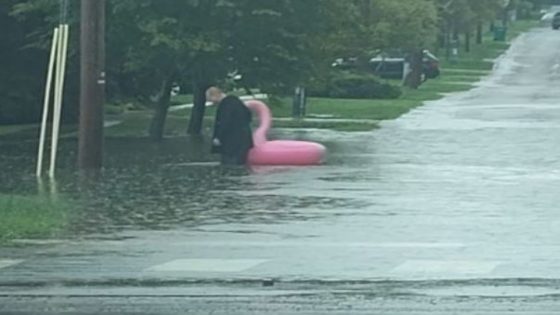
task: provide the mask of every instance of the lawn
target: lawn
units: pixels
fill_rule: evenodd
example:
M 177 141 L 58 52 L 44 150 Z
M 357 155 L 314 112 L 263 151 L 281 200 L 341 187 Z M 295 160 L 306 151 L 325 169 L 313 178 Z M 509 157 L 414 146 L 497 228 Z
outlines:
M 68 222 L 70 207 L 68 203 L 58 200 L 37 196 L 30 196 L 10 195 L 0 194 L 0 243 L 19 238 L 41 238 L 54 236 L 65 228 Z
M 38 125 L 34 124 L 23 124 L 21 125 L 0 125 L 0 136 L 8 134 L 20 132 L 29 129 L 34 128 Z

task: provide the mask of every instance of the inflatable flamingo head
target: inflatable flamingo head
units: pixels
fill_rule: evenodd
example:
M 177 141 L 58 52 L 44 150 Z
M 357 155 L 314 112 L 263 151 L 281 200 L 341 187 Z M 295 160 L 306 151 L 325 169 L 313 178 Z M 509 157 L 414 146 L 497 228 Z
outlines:
M 246 102 L 247 107 L 259 117 L 259 127 L 254 131 L 253 135 L 253 139 L 255 146 L 263 144 L 267 141 L 267 134 L 269 130 L 272 126 L 272 115 L 270 110 L 267 105 L 260 101 L 256 100 L 250 100 Z

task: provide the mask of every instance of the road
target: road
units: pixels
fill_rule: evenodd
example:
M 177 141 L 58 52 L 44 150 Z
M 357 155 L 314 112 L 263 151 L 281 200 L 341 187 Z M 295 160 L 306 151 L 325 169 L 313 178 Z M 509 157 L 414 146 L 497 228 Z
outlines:
M 431 102 L 372 133 L 313 132 L 306 136 L 329 142 L 330 158 L 326 166 L 304 169 L 259 169 L 248 175 L 216 178 L 214 164 L 189 164 L 168 166 L 175 175 L 197 165 L 212 180 L 204 199 L 192 200 L 191 190 L 180 191 L 181 199 L 145 199 L 150 202 L 160 200 L 150 209 L 166 209 L 156 215 L 161 225 L 130 228 L 125 222 L 140 220 L 138 211 L 120 221 L 121 228 L 109 238 L 91 236 L 6 248 L 0 250 L 0 314 L 75 314 L 431 314 L 558 314 L 560 310 L 560 195 L 557 190 L 560 183 L 560 33 L 538 28 L 518 38 L 508 53 L 499 60 L 496 70 L 473 90 Z M 180 218 L 190 212 L 189 224 L 165 221 L 166 217 Z M 162 182 L 166 191 L 179 188 Z

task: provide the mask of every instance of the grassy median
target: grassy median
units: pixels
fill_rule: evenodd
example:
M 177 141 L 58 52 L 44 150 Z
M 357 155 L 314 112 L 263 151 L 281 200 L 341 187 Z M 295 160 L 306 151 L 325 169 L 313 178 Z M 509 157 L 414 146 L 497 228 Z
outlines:
M 61 232 L 68 223 L 70 210 L 70 205 L 66 202 L 46 197 L 13 195 L 0 194 L 0 243 L 6 242 L 13 239 L 24 238 L 42 238 L 55 236 Z

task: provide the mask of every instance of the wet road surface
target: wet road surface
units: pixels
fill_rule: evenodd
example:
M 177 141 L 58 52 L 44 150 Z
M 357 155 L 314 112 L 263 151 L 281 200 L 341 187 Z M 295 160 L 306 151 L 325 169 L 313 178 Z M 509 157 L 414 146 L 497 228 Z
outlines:
M 327 166 L 302 169 L 223 170 L 214 163 L 205 163 L 206 155 L 181 150 L 181 139 L 170 140 L 162 147 L 136 141 L 114 139 L 108 141 L 109 151 L 124 151 L 128 154 L 109 158 L 108 168 L 100 180 L 80 188 L 71 179 L 71 171 L 59 179 L 58 190 L 79 200 L 84 209 L 64 239 L 45 242 L 18 241 L 27 246 L 2 248 L 0 254 L 0 313 L 14 312 L 71 313 L 211 313 L 217 314 L 276 313 L 321 314 L 558 314 L 560 310 L 560 195 L 557 188 L 560 183 L 560 33 L 540 28 L 520 37 L 498 64 L 496 70 L 473 90 L 430 103 L 372 133 L 340 133 L 324 131 L 307 131 L 295 136 L 326 142 L 331 154 Z M 3 189 L 9 191 L 33 188 L 32 179 L 5 175 Z M 2 166 L 22 158 L 5 154 Z M 8 170 L 6 174 L 20 174 L 23 166 Z M 69 165 L 74 158 L 71 151 L 66 156 Z

